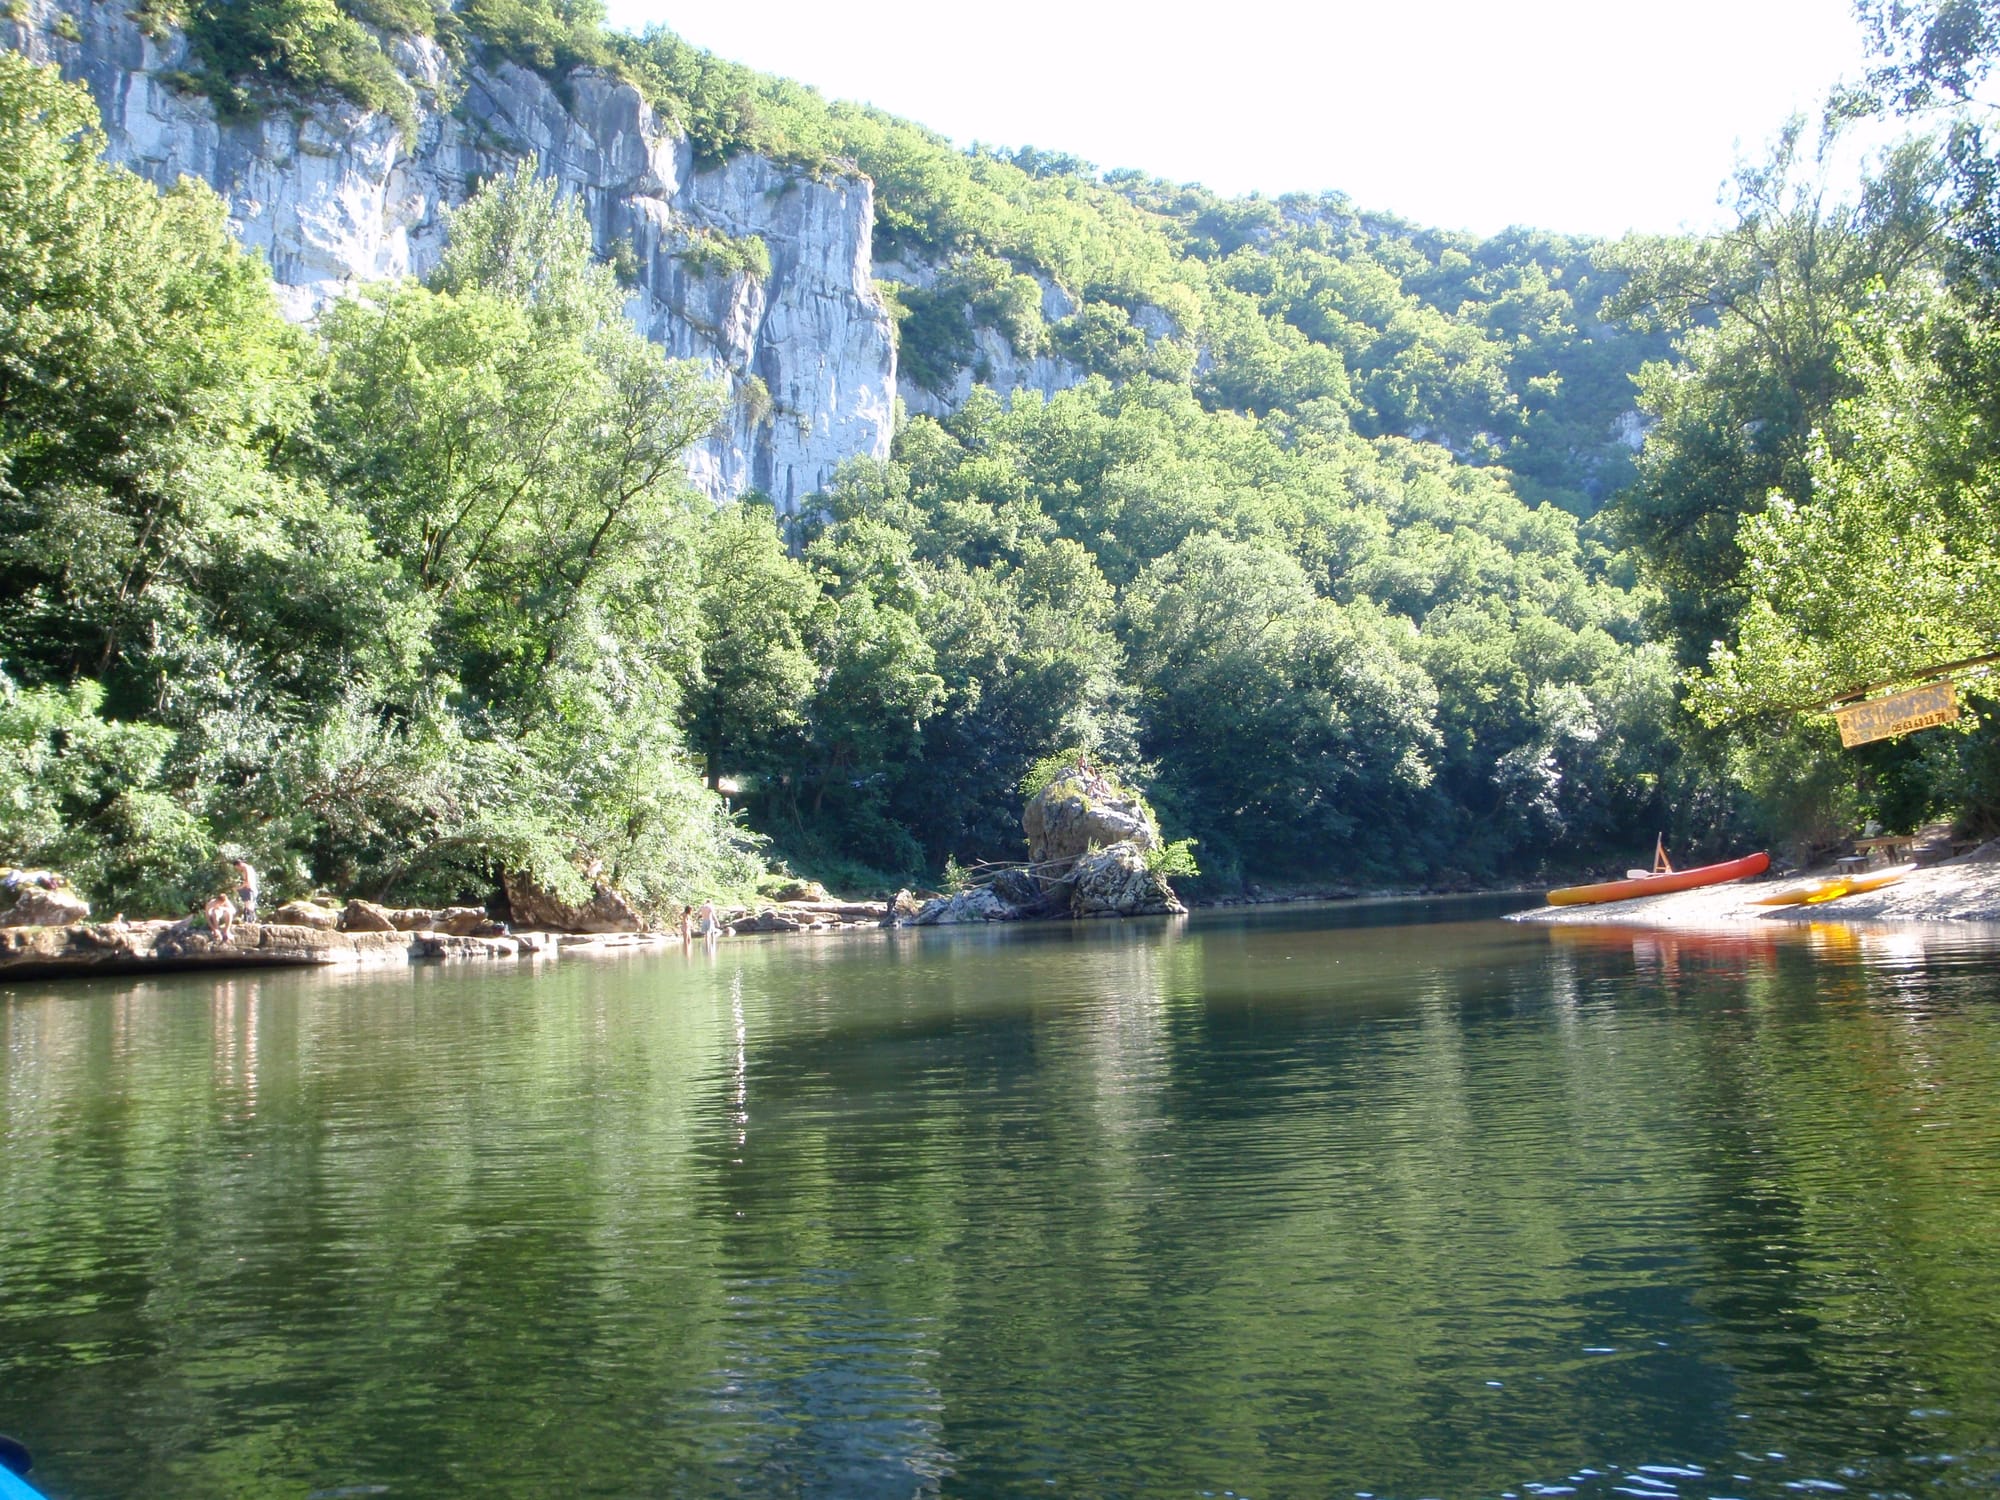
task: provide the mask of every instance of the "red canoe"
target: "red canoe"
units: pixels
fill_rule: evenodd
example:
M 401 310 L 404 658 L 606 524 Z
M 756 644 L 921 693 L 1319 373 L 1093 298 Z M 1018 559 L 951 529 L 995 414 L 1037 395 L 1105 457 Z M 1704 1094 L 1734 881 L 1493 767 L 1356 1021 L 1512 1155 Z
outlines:
M 1580 905 L 1619 901 L 1645 896 L 1670 893 L 1734 880 L 1762 873 L 1770 864 L 1768 853 L 1759 852 L 1733 860 L 1682 870 L 1554 890 L 1548 893 L 1547 900 L 1552 905 Z

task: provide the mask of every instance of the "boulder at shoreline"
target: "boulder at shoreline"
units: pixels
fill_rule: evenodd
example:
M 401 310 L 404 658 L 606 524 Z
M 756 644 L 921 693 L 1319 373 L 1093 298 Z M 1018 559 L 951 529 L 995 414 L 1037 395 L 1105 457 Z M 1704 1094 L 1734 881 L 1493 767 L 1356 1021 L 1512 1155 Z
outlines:
M 954 925 L 1066 914 L 1078 918 L 1183 915 L 1186 910 L 1164 876 L 1153 869 L 1148 856 L 1163 846 L 1157 824 L 1144 799 L 1078 764 L 1054 776 L 1023 808 L 1022 823 L 1030 849 L 1027 869 L 1003 869 L 985 883 L 927 902 L 910 922 L 912 926 Z
M 1092 848 L 1103 849 L 1119 843 L 1132 843 L 1142 852 L 1158 847 L 1161 835 L 1143 800 L 1113 785 L 1109 780 L 1078 767 L 1057 775 L 1023 807 L 1022 824 L 1028 840 L 1030 865 L 1040 876 L 1047 865 L 1050 875 L 1059 875 Z
M 1056 776 L 1024 807 L 1022 823 L 1029 840 L 1030 869 L 1045 897 L 1064 900 L 1071 915 L 1082 918 L 1182 914 L 1186 911 L 1164 876 L 1151 869 L 1147 856 L 1162 847 L 1161 833 L 1145 800 L 1079 765 Z
M 1070 889 L 1072 914 L 1079 917 L 1112 917 L 1183 914 L 1185 909 L 1164 879 L 1147 865 L 1144 851 L 1135 843 L 1124 842 L 1084 853 L 1074 864 Z
M 10 907 L 0 913 L 0 928 L 65 926 L 87 920 L 91 911 L 89 904 L 67 888 L 48 889 L 36 884 L 24 884 L 19 889 L 17 897 Z
M 605 884 L 595 884 L 591 898 L 585 903 L 566 902 L 545 890 L 524 872 L 503 873 L 503 886 L 514 927 L 574 933 L 635 933 L 645 926 L 639 914 L 625 898 Z

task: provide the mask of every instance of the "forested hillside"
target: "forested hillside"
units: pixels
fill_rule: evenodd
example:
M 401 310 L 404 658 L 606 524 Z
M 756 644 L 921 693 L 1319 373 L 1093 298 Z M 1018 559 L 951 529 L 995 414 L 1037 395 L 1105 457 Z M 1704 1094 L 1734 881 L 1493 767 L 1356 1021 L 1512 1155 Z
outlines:
M 1600 244 L 1522 230 L 1484 241 L 1369 216 L 1339 197 L 1232 200 L 1035 149 L 958 151 L 923 128 L 719 61 L 664 33 L 614 34 L 583 9 L 298 0 L 174 7 L 146 11 L 193 41 L 186 87 L 236 115 L 334 95 L 407 120 L 418 98 L 395 60 L 399 34 L 565 76 L 582 66 L 629 77 L 711 162 L 744 152 L 875 182 L 877 275 L 898 321 L 902 383 L 931 414 L 904 417 L 888 462 L 855 460 L 816 505 L 785 521 L 754 497 L 717 509 L 688 493 L 678 459 L 722 412 L 703 370 L 668 361 L 621 318 L 620 255 L 528 168 L 496 179 L 453 218 L 445 261 L 423 281 L 362 288 L 305 331 L 280 320 L 263 267 L 230 245 L 216 200 L 191 183 L 163 196 L 98 159 L 87 94 L 0 52 L 0 584 L 13 603 L 0 623 L 0 856 L 64 863 L 103 900 L 175 905 L 206 884 L 218 849 L 243 850 L 283 888 L 321 884 L 413 899 L 483 893 L 504 865 L 573 889 L 593 865 L 651 907 L 748 883 L 769 858 L 853 886 L 935 878 L 947 863 L 1019 858 L 1017 781 L 1038 757 L 1076 746 L 1152 787 L 1169 838 L 1195 838 L 1205 877 L 1475 881 L 1626 858 L 1664 828 L 1686 841 L 1987 805 L 1982 734 L 1843 759 L 1812 720 L 1752 712 L 1893 671 L 1894 612 L 1811 671 L 1796 602 L 1814 491 L 1877 494 L 1897 445 L 1867 439 L 1916 385 L 1949 430 L 1971 389 L 1946 379 L 1986 346 L 1945 246 L 1969 246 L 1943 155 L 1921 146 L 1888 163 L 1854 204 L 1810 192 L 1797 149 L 1745 177 L 1741 230 L 1713 241 Z M 703 243 L 730 276 L 770 275 L 754 239 Z M 1937 650 L 1966 650 L 1989 626 L 1938 603 Z M 1940 449 L 1933 489 L 1961 482 Z
M 1120 381 L 1140 376 L 1190 386 L 1205 407 L 1279 420 L 1285 431 L 1323 429 L 1436 441 L 1466 462 L 1509 466 L 1521 496 L 1588 515 L 1628 479 L 1638 430 L 1631 376 L 1667 342 L 1604 323 L 1599 310 L 1623 277 L 1596 269 L 1588 241 L 1525 230 L 1483 241 L 1364 214 L 1340 195 L 1234 200 L 1123 169 L 1100 174 L 1088 163 L 1037 148 L 955 150 L 935 134 L 877 111 L 824 101 L 807 89 L 714 59 L 660 30 L 637 38 L 607 33 L 597 53 L 580 39 L 551 55 L 597 55 L 627 70 L 710 159 L 750 150 L 817 168 L 853 162 L 878 186 L 877 261 L 889 269 L 923 266 L 923 285 L 889 283 L 900 316 L 902 363 L 918 385 L 942 390 L 965 367 L 983 381 L 973 331 L 994 328 L 1020 358 L 1048 353 L 1082 371 Z

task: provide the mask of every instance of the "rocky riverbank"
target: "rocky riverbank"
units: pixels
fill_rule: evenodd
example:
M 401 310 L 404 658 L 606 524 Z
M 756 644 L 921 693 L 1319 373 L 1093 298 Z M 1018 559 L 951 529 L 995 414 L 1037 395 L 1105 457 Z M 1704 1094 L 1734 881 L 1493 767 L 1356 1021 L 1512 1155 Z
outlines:
M 669 950 L 682 946 L 677 931 L 586 931 L 510 930 L 474 908 L 399 909 L 352 901 L 343 910 L 294 901 L 273 913 L 287 920 L 237 924 L 227 939 L 192 921 L 77 921 L 0 926 L 0 980 L 31 980 L 61 977 L 209 969 L 288 967 L 347 969 L 438 960 L 517 961 L 620 952 Z M 831 932 L 883 926 L 887 903 L 846 901 L 828 897 L 721 908 L 724 930 L 734 934 Z M 918 905 L 906 897 L 899 911 L 905 921 L 916 914 Z
M 1831 869 L 1737 882 L 1666 895 L 1580 907 L 1542 907 L 1513 915 L 1509 920 L 1554 925 L 1626 925 L 1712 928 L 1789 922 L 2000 923 L 2000 840 L 1962 856 L 1916 869 L 1896 884 L 1809 906 L 1766 907 L 1756 904 L 1760 898 L 1818 875 L 1831 875 Z
M 557 941 L 548 934 L 471 937 L 435 932 L 343 932 L 274 923 L 239 924 L 227 940 L 185 921 L 89 923 L 0 928 L 0 978 L 22 979 L 212 968 L 261 967 L 352 968 L 430 958 L 519 959 L 555 953 Z

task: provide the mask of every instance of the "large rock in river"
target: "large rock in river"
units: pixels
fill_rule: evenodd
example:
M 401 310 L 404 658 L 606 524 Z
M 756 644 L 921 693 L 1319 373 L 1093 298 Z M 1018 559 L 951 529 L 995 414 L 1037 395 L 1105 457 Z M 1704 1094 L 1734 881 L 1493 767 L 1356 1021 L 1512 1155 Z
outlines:
M 1148 867 L 1144 851 L 1134 842 L 1123 842 L 1084 854 L 1073 866 L 1071 886 L 1071 912 L 1077 917 L 1166 915 L 1186 912 L 1164 877 Z
M 624 897 L 603 884 L 595 885 L 590 900 L 581 904 L 563 901 L 540 887 L 526 873 L 508 873 L 502 877 L 514 927 L 582 933 L 638 932 L 644 927 L 640 916 Z
M 1120 843 L 1131 843 L 1142 853 L 1160 845 L 1159 830 L 1143 800 L 1114 786 L 1109 780 L 1078 767 L 1058 775 L 1024 807 L 1022 823 L 1028 839 L 1030 862 L 1045 885 L 1066 879 L 1069 866 L 1092 848 L 1105 849 Z

